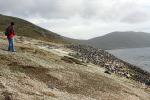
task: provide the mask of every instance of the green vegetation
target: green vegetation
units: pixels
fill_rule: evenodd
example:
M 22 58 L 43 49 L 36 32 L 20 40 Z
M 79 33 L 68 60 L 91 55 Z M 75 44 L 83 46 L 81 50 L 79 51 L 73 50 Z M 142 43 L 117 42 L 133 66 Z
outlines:
M 29 22 L 19 18 L 15 17 L 8 16 L 2 15 L 0 13 L 0 31 L 4 32 L 6 28 L 9 24 L 11 21 L 15 22 L 15 28 L 17 35 L 22 36 L 30 37 L 31 38 L 38 39 L 51 42 L 62 43 L 66 43 L 65 39 L 59 35 L 55 33 L 42 28 Z

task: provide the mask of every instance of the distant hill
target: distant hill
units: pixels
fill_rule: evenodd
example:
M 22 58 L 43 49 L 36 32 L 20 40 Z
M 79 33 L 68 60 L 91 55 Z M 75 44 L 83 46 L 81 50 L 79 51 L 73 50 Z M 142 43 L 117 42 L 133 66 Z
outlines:
M 42 28 L 27 21 L 16 17 L 7 16 L 3 15 L 0 14 L 0 31 L 4 32 L 6 28 L 9 24 L 11 21 L 15 22 L 15 28 L 17 35 L 29 37 L 42 40 L 54 42 L 67 42 L 63 39 L 65 38 L 55 33 Z
M 132 32 L 128 31 L 130 32 L 113 32 L 100 37 L 97 37 L 89 40 L 83 41 L 81 41 L 85 44 L 92 45 L 94 47 L 108 50 L 109 49 L 116 49 L 131 48 L 135 48 L 150 47 L 150 35 L 149 33 L 139 32 L 134 32 L 130 31 Z

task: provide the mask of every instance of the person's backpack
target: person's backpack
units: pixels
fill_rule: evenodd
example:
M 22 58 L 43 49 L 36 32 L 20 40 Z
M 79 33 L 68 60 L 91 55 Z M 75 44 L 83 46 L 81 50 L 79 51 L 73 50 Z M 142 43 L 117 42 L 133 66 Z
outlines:
M 8 28 L 6 28 L 5 32 L 5 36 L 8 36 L 9 34 Z

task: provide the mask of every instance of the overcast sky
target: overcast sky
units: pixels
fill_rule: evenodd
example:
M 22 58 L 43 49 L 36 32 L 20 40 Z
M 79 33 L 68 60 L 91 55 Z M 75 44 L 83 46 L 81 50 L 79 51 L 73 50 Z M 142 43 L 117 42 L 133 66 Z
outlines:
M 0 13 L 2 14 L 14 16 L 22 18 L 34 23 L 40 26 L 60 34 L 61 35 L 73 38 L 84 39 L 88 39 L 94 37 L 100 36 L 110 32 L 117 31 L 139 31 L 150 32 L 150 0 L 0 0 Z

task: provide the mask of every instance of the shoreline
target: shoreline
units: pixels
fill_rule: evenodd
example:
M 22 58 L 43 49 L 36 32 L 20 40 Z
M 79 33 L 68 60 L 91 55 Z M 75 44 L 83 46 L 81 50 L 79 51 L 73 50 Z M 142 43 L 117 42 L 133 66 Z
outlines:
M 126 78 L 134 80 L 138 82 L 143 83 L 148 86 L 150 86 L 150 74 L 149 72 L 142 69 L 137 66 L 133 65 L 118 58 L 108 52 L 104 50 L 94 48 L 94 47 L 83 45 L 67 45 L 67 48 L 69 48 L 75 51 L 77 53 L 73 54 L 70 54 L 73 56 L 77 58 L 82 60 L 82 61 L 86 63 L 90 62 L 101 67 L 103 67 L 110 73 L 114 73 L 122 77 L 126 77 Z

